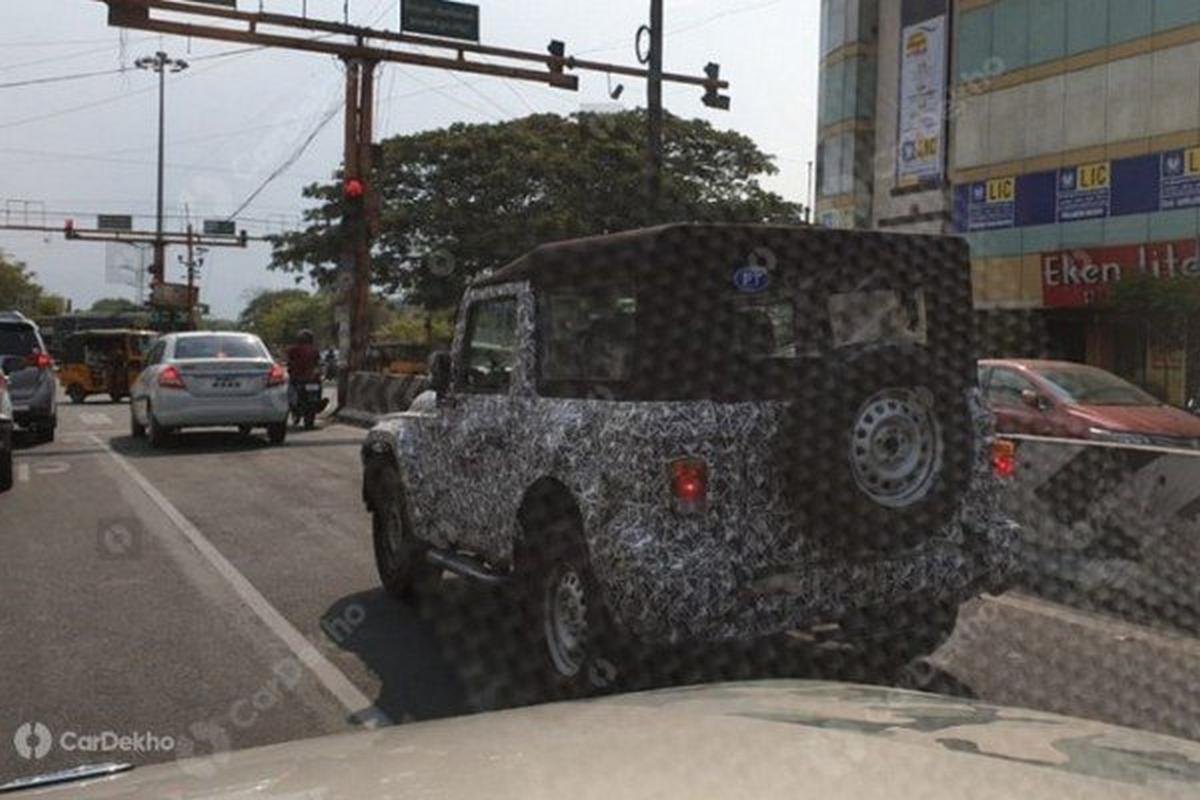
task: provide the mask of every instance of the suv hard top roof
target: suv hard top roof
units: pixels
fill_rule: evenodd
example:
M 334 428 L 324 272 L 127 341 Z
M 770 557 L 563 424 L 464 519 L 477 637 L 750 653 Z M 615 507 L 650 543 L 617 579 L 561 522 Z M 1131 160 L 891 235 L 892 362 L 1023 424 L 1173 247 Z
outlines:
M 907 254 L 914 258 L 929 257 L 931 247 L 942 260 L 948 257 L 965 264 L 969 256 L 966 242 L 959 237 L 841 230 L 813 226 L 722 223 L 675 223 L 660 226 L 543 244 L 489 275 L 476 279 L 472 285 L 483 286 L 550 277 L 569 278 L 574 274 L 595 279 L 596 271 L 623 266 L 658 272 L 670 267 L 673 259 L 678 263 L 695 264 L 696 260 L 731 257 L 736 252 L 747 259 L 757 247 L 782 251 L 776 255 L 802 254 L 819 257 L 811 260 L 827 264 L 840 258 L 869 259 L 874 255 L 893 261 Z

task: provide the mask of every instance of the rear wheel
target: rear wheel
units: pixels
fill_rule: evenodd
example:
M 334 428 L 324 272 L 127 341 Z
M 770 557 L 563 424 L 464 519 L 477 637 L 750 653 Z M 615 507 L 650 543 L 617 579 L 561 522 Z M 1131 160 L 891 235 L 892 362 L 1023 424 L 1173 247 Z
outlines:
M 315 412 L 309 411 L 304 416 L 304 426 L 306 430 L 312 430 L 315 426 Z
M 287 422 L 281 423 L 272 423 L 267 426 L 268 439 L 271 444 L 278 445 L 283 444 L 286 438 L 287 432 Z
M 390 463 L 378 464 L 369 467 L 368 477 L 371 496 L 373 543 L 377 568 L 383 587 L 395 600 L 412 605 L 418 598 L 418 590 L 422 584 L 436 580 L 439 571 L 425 560 L 425 547 L 413 534 L 408 518 L 402 481 L 396 467 Z
M 72 403 L 79 404 L 84 402 L 89 395 L 82 385 L 73 382 L 67 389 L 67 393 Z
M 544 679 L 552 695 L 565 698 L 581 697 L 612 686 L 621 672 L 615 650 L 619 643 L 617 630 L 606 607 L 600 587 L 592 569 L 578 516 L 572 508 L 546 500 L 549 506 L 541 521 L 531 514 L 526 524 L 535 527 L 517 558 L 518 585 L 528 631 L 539 638 Z
M 6 426 L 0 429 L 0 492 L 8 491 L 13 485 L 13 470 L 12 437 L 11 427 Z
M 35 442 L 42 444 L 52 443 L 55 440 L 57 420 L 52 418 L 51 420 L 38 426 L 34 432 L 34 436 Z
M 130 405 L 130 428 L 131 436 L 136 439 L 140 439 L 146 437 L 146 430 L 144 425 L 140 424 L 137 419 L 133 401 Z
M 161 448 L 166 446 L 169 441 L 171 430 L 161 425 L 155 417 L 151 408 L 147 404 L 146 414 L 148 422 L 148 432 L 150 445 L 154 448 Z

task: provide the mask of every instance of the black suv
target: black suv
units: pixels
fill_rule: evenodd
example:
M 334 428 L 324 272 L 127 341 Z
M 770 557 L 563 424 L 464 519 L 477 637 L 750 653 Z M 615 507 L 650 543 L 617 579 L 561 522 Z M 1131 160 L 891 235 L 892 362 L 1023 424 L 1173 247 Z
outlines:
M 1014 567 L 1018 530 L 997 510 L 990 461 L 991 419 L 977 396 L 968 250 L 960 239 L 766 226 L 685 224 L 546 245 L 472 285 L 462 301 L 452 352 L 431 359 L 431 390 L 372 430 L 364 446 L 364 498 L 373 514 L 376 556 L 385 588 L 410 598 L 417 583 L 448 570 L 489 582 L 516 582 L 551 675 L 565 689 L 582 690 L 632 657 L 618 643 L 743 639 L 819 627 L 871 646 L 878 658 L 902 661 L 933 651 L 954 627 L 958 605 L 982 591 L 1002 588 Z
M 35 323 L 18 312 L 0 312 L 0 369 L 6 374 L 15 424 L 20 428 L 31 430 L 38 442 L 53 442 L 57 423 L 57 383 L 52 360 Z

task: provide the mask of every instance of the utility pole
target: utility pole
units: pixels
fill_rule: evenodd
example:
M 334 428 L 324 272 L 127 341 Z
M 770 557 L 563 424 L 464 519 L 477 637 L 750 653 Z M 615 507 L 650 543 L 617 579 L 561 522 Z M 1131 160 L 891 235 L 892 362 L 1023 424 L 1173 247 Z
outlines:
M 651 0 L 650 23 L 648 28 L 649 48 L 646 58 L 648 69 L 647 112 L 647 197 L 654 224 L 661 221 L 657 217 L 661 210 L 661 174 L 663 163 L 663 98 L 662 94 L 663 72 L 663 0 Z
M 152 268 L 152 283 L 162 283 L 165 279 L 164 206 L 165 131 L 165 78 L 167 72 L 178 73 L 187 69 L 189 65 L 186 61 L 170 58 L 166 52 L 160 51 L 153 56 L 141 57 L 134 63 L 137 68 L 156 72 L 159 78 L 157 188 L 156 223 L 156 240 L 154 244 L 154 262 Z

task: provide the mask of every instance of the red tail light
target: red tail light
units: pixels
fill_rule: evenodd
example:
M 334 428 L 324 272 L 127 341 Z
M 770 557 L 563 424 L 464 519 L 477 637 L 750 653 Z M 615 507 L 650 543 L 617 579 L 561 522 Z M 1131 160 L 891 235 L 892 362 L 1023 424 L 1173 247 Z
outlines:
M 36 351 L 28 356 L 26 360 L 27 366 L 42 369 L 50 369 L 53 365 L 53 360 L 47 353 Z
M 281 365 L 276 363 L 272 365 L 267 375 L 267 388 L 284 384 L 288 381 L 288 375 L 286 369 Z
M 671 487 L 675 510 L 683 512 L 701 511 L 706 507 L 707 495 L 707 465 L 702 459 L 692 458 L 681 458 L 669 463 Z
M 186 388 L 179 370 L 174 366 L 167 366 L 160 374 L 158 380 L 158 386 L 162 388 L 177 389 L 184 389 Z
M 1015 452 L 1016 448 L 1013 440 L 997 439 L 993 441 L 992 452 L 992 463 L 994 474 L 999 478 L 1010 478 L 1014 476 L 1017 466 Z

